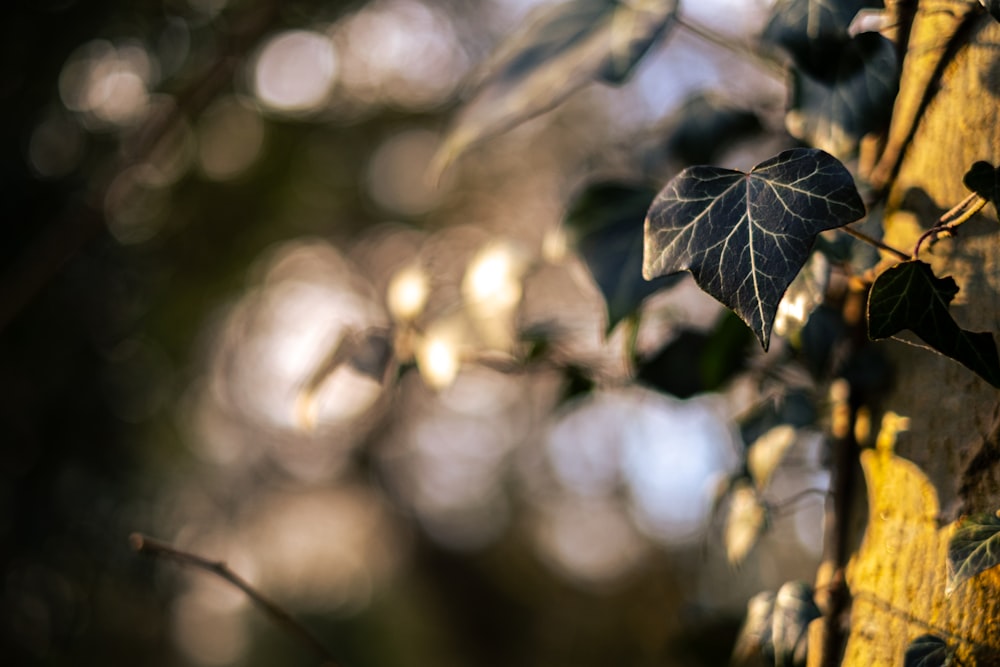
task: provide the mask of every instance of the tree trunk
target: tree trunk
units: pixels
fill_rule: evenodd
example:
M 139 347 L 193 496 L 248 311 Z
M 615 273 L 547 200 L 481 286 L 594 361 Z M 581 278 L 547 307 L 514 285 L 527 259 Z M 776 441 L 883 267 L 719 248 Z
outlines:
M 934 634 L 955 648 L 962 665 L 1000 663 L 1000 569 L 989 570 L 947 593 L 947 545 L 960 514 L 1000 510 L 1000 392 L 957 363 L 923 349 L 892 342 L 890 351 L 896 370 L 895 388 L 877 409 L 907 417 L 910 429 L 861 454 L 868 496 L 868 520 L 863 541 L 848 567 L 847 579 L 852 599 L 850 629 L 843 665 L 902 666 L 907 645 L 920 635 Z M 920 2 L 908 36 L 902 80 L 886 151 L 872 178 L 891 183 L 885 220 L 886 242 L 909 253 L 921 232 L 969 194 L 961 180 L 972 164 L 981 160 L 1000 165 L 1000 25 L 975 2 L 938 2 Z M 957 238 L 940 241 L 920 258 L 931 262 L 937 276 L 952 275 L 961 287 L 951 311 L 960 325 L 967 330 L 1000 332 L 1000 252 L 997 213 L 991 204 L 959 228 Z

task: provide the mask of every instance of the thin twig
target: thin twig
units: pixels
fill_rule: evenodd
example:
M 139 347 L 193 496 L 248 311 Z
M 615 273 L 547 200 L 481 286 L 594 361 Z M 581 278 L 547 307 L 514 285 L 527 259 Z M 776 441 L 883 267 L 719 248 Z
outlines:
M 838 229 L 852 236 L 857 239 L 869 244 L 887 253 L 891 254 L 905 262 L 913 258 L 911 256 L 868 235 L 860 231 L 849 226 L 845 226 Z
M 213 574 L 228 582 L 246 594 L 255 605 L 259 608 L 271 619 L 273 623 L 308 648 L 322 660 L 322 667 L 337 667 L 338 664 L 326 647 L 310 632 L 287 612 L 275 603 L 262 595 L 247 582 L 232 571 L 224 562 L 211 560 L 195 554 L 180 550 L 164 542 L 134 532 L 129 538 L 130 545 L 139 554 L 168 559 L 183 565 L 197 568 Z

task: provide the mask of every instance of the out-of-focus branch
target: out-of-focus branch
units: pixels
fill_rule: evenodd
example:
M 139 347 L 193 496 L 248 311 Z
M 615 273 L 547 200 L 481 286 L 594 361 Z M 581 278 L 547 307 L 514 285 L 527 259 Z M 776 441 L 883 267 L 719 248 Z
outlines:
M 324 645 L 311 633 L 287 612 L 275 603 L 264 596 L 230 569 L 224 562 L 211 560 L 201 556 L 180 550 L 164 542 L 150 538 L 138 533 L 132 533 L 128 539 L 133 549 L 140 554 L 172 560 L 182 565 L 194 567 L 216 575 L 236 587 L 248 596 L 254 604 L 270 618 L 272 622 L 309 649 L 320 658 L 322 667 L 338 667 L 338 664 Z

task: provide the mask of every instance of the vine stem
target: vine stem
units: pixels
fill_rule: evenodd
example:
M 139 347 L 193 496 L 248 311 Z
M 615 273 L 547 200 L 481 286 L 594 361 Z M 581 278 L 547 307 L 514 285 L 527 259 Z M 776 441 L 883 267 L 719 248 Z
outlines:
M 259 592 L 229 568 L 224 562 L 211 560 L 195 554 L 178 549 L 164 542 L 136 533 L 129 535 L 130 546 L 139 554 L 171 560 L 180 564 L 203 570 L 219 577 L 240 590 L 280 628 L 309 649 L 322 660 L 321 667 L 338 667 L 338 664 L 325 646 L 309 631 L 282 608 Z
M 908 261 L 914 258 L 904 252 L 886 244 L 858 230 L 848 226 L 838 228 L 844 232 L 859 240 L 869 244 L 887 253 L 895 256 L 903 261 Z
M 913 254 L 914 258 L 918 257 L 923 244 L 929 240 L 931 244 L 942 234 L 949 233 L 977 213 L 986 205 L 987 200 L 973 192 L 954 207 L 939 218 L 939 224 L 927 230 L 917 241 Z

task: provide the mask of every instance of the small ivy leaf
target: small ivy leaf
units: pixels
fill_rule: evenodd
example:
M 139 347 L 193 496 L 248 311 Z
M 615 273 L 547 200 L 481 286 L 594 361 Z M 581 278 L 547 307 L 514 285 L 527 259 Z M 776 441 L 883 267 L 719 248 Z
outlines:
M 875 0 L 782 0 L 775 5 L 773 16 L 762 35 L 765 41 L 782 47 L 793 59 L 798 68 L 818 78 L 830 78 L 832 72 L 836 69 L 841 47 L 849 38 L 848 28 L 861 8 L 882 7 L 882 2 Z
M 963 178 L 963 184 L 971 191 L 995 205 L 1000 201 L 1000 170 L 989 163 L 984 161 L 976 161 Z
M 790 581 L 781 586 L 775 600 L 772 634 L 775 662 L 776 666 L 805 667 L 807 660 L 808 638 L 808 626 L 811 621 L 822 616 L 814 600 L 813 589 L 808 583 L 801 581 Z
M 949 305 L 958 292 L 958 286 L 951 277 L 937 278 L 927 263 L 914 260 L 900 263 L 881 273 L 874 281 L 868 297 L 868 320 L 869 336 L 873 339 L 892 337 L 907 328 L 934 350 L 964 365 L 995 387 L 1000 388 L 1000 360 L 992 333 L 962 330 L 949 314 Z
M 729 506 L 724 529 L 724 542 L 727 558 L 732 566 L 740 565 L 756 544 L 767 527 L 768 514 L 755 489 L 747 479 L 739 478 L 729 491 Z
M 604 297 L 608 313 L 608 330 L 612 329 L 620 320 L 636 311 L 644 299 L 654 293 L 679 281 L 677 277 L 665 277 L 652 281 L 644 281 L 642 274 L 643 226 L 645 214 L 656 194 L 655 190 L 644 186 L 610 182 L 589 185 L 570 205 L 564 223 L 571 231 L 578 252 L 588 267 Z
M 576 90 L 595 80 L 616 84 L 624 82 L 647 51 L 668 32 L 674 21 L 678 0 L 569 0 L 560 4 L 542 8 L 527 20 L 522 30 L 511 37 L 491 63 L 474 97 L 461 111 L 433 161 L 432 173 L 439 174 L 462 153 L 474 146 L 556 106 Z
M 913 640 L 908 646 L 905 652 L 903 667 L 949 667 L 955 665 L 955 651 L 942 638 L 930 634 L 924 634 Z
M 734 311 L 751 328 L 766 351 L 768 347 L 772 325 L 781 297 L 807 260 L 819 232 L 848 224 L 864 215 L 864 207 L 850 174 L 838 160 L 818 149 L 795 148 L 759 164 L 748 173 L 708 166 L 690 166 L 669 182 L 654 201 L 646 218 L 643 275 L 648 279 L 688 269 L 702 289 Z
M 1000 22 L 1000 0 L 980 0 L 980 2 L 987 10 L 994 19 Z
M 786 129 L 796 138 L 840 156 L 845 156 L 853 152 L 863 135 L 882 129 L 888 124 L 894 99 L 898 91 L 898 60 L 894 44 L 877 33 L 864 33 L 847 42 L 833 62 L 835 66 L 828 77 L 814 77 L 805 70 L 793 70 L 791 102 L 786 117 Z
M 966 517 L 959 525 L 948 546 L 948 583 L 946 593 L 950 594 L 961 584 L 976 575 L 1000 564 L 1000 518 L 994 513 L 981 513 Z

